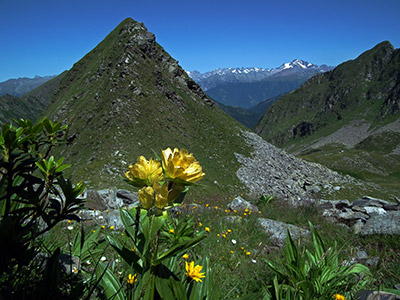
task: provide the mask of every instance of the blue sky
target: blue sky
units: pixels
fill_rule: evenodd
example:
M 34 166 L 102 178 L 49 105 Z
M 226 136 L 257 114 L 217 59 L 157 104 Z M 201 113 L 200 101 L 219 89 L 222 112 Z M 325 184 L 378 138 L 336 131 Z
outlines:
M 257 67 L 272 68 L 297 58 L 316 64 L 336 65 L 353 58 L 384 40 L 389 40 L 395 48 L 400 47 L 400 0 L 394 0 L 305 0 L 301 1 L 287 0 L 203 0 L 199 1 L 187 0 L 78 0 L 0 0 L 0 82 L 11 78 L 40 76 L 58 74 L 69 68 L 94 47 L 126 17 L 131 17 L 137 21 L 143 22 L 148 29 L 156 35 L 157 42 L 178 61 L 185 70 L 198 70 L 203 72 L 221 67 Z

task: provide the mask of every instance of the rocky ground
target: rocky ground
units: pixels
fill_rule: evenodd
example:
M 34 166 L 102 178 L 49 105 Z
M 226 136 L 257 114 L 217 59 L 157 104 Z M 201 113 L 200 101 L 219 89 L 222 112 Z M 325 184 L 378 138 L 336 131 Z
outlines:
M 287 199 L 294 202 L 315 197 L 315 194 L 324 191 L 339 190 L 350 183 L 355 184 L 362 184 L 351 177 L 341 175 L 321 165 L 304 161 L 293 156 L 266 142 L 256 134 L 247 131 L 243 133 L 247 142 L 254 150 L 251 157 L 246 157 L 237 153 L 235 154 L 238 160 L 242 165 L 237 172 L 238 177 L 249 189 L 254 196 L 265 195 L 273 195 L 280 198 Z

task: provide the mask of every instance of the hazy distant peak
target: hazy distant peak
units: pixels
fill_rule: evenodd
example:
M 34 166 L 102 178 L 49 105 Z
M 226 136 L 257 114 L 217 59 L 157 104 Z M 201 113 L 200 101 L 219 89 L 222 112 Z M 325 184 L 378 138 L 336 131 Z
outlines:
M 284 63 L 279 67 L 275 68 L 251 67 L 236 67 L 220 68 L 203 73 L 196 70 L 194 71 L 186 71 L 186 73 L 206 91 L 215 87 L 223 82 L 228 83 L 255 82 L 264 80 L 272 76 L 276 77 L 283 76 L 312 73 L 311 75 L 331 70 L 334 68 L 324 65 L 315 65 L 309 62 L 299 59 L 295 59 L 290 62 Z

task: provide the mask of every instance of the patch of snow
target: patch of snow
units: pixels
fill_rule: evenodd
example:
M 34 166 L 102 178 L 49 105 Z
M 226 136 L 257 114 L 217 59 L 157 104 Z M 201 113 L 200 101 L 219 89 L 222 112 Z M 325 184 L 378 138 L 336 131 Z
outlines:
M 283 69 L 287 69 L 294 68 L 292 67 L 294 66 L 289 63 L 285 63 Z

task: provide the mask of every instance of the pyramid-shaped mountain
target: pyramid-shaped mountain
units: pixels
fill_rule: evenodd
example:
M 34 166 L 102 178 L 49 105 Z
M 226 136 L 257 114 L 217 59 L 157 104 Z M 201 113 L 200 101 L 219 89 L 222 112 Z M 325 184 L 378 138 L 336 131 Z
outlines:
M 241 185 L 235 174 L 239 166 L 234 153 L 249 153 L 249 149 L 240 132 L 245 128 L 227 115 L 205 95 L 199 87 L 178 64 L 155 40 L 155 36 L 147 30 L 143 24 L 128 18 L 119 25 L 95 48 L 74 65 L 72 69 L 62 75 L 57 88 L 44 114 L 49 117 L 70 124 L 69 145 L 62 148 L 59 154 L 65 157 L 67 162 L 73 165 L 69 172 L 77 180 L 85 180 L 90 187 L 101 188 L 116 186 L 127 187 L 120 177 L 127 169 L 129 164 L 134 163 L 139 155 L 150 157 L 167 147 L 184 148 L 193 153 L 203 166 L 206 178 L 202 183 L 206 185 L 209 192 L 241 189 Z
M 396 49 L 388 42 L 382 42 L 353 60 L 341 64 L 333 70 L 313 77 L 295 91 L 282 97 L 279 101 L 270 106 L 256 127 L 255 131 L 271 143 L 283 147 L 294 147 L 291 149 L 298 149 L 312 145 L 316 147 L 329 143 L 341 143 L 351 147 L 374 134 L 385 131 L 388 123 L 391 130 L 399 131 L 400 103 L 400 49 Z

